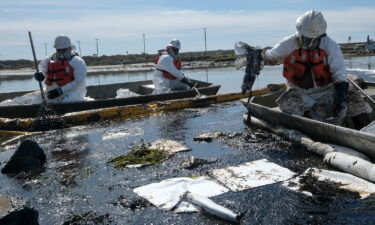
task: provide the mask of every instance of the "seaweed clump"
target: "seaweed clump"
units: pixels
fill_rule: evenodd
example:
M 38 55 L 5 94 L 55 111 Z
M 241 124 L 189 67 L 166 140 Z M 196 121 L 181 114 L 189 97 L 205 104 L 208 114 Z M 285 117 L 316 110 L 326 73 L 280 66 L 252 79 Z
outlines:
M 107 162 L 111 163 L 115 163 L 115 168 L 122 168 L 127 167 L 130 165 L 154 165 L 160 163 L 166 159 L 167 159 L 169 153 L 161 149 L 155 148 L 151 148 L 148 146 L 142 141 L 142 144 L 139 146 L 134 146 L 130 148 L 130 152 L 124 155 L 119 156 L 111 159 Z

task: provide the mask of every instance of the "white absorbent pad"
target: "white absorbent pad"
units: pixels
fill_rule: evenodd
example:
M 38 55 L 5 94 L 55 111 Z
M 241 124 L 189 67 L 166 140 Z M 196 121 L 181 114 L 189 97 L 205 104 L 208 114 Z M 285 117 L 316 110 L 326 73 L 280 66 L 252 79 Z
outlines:
M 209 180 L 207 177 L 190 178 L 188 177 L 180 177 L 178 178 L 173 178 L 162 181 L 158 183 L 154 183 L 150 184 L 140 187 L 134 189 L 133 191 L 142 197 L 146 199 L 159 208 L 165 210 L 170 210 L 174 209 L 176 213 L 177 212 L 192 212 L 197 210 L 193 205 L 183 201 L 181 201 L 187 191 L 188 192 L 198 194 L 206 197 L 210 197 L 224 193 L 229 191 L 227 188 L 221 185 L 214 181 Z
M 274 163 L 270 162 L 266 159 L 262 159 L 235 166 L 222 169 L 217 169 L 210 171 L 212 178 L 209 178 L 204 176 L 196 178 L 181 177 L 168 179 L 160 182 L 150 184 L 136 188 L 133 191 L 140 196 L 146 199 L 159 208 L 165 210 L 174 210 L 174 212 L 192 212 L 198 210 L 191 204 L 183 200 L 184 195 L 188 192 L 200 195 L 206 197 L 210 197 L 231 191 L 238 191 L 283 181 L 291 178 L 295 173 Z
M 295 175 L 295 173 L 286 168 L 280 166 L 271 162 L 266 159 L 262 159 L 256 161 L 248 162 L 244 164 L 221 169 L 215 169 L 210 172 L 216 180 L 218 180 L 232 191 L 239 191 L 274 183 L 282 181 L 289 179 Z

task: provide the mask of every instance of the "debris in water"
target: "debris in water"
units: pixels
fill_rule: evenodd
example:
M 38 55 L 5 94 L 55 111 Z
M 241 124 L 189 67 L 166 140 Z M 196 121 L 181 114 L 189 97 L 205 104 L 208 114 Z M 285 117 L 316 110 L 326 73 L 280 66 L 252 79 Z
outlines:
M 118 202 L 113 203 L 116 205 L 119 204 L 125 208 L 128 208 L 133 211 L 142 209 L 147 207 L 151 205 L 150 204 L 146 199 L 142 198 L 130 198 L 126 196 L 122 195 L 121 195 L 117 198 Z
M 193 156 L 188 156 L 188 159 L 185 160 L 181 162 L 180 166 L 183 168 L 188 169 L 193 169 L 199 166 L 206 164 L 213 163 L 217 161 L 217 159 L 211 160 L 209 160 L 197 158 Z
M 88 212 L 84 213 L 72 216 L 73 217 L 65 221 L 64 222 L 62 225 L 77 225 L 96 224 L 109 224 L 111 221 L 108 213 L 100 216 L 96 216 L 94 212 Z
M 336 196 L 341 192 L 346 191 L 350 192 L 363 199 L 367 197 L 371 194 L 375 192 L 375 184 L 347 173 L 333 171 L 314 168 L 309 168 L 303 173 L 299 176 L 291 180 L 284 182 L 283 185 L 294 191 L 300 191 L 306 194 L 311 195 L 318 195 L 325 196 L 329 198 Z M 339 188 L 342 191 L 338 191 Z
M 63 129 L 65 126 L 65 122 L 61 116 L 50 106 L 46 103 L 42 103 L 37 113 L 37 115 L 33 123 L 30 128 L 31 131 L 44 131 L 58 129 Z
M 194 138 L 193 140 L 196 141 L 212 142 L 213 140 L 214 139 L 218 139 L 216 138 L 223 137 L 234 138 L 241 135 L 241 133 L 229 133 L 221 131 L 216 132 L 201 134 Z
M 110 133 L 102 136 L 102 140 L 108 140 L 121 138 L 126 137 L 131 135 L 131 133 L 125 132 L 119 132 L 115 133 Z
M 155 148 L 161 150 L 163 150 L 171 154 L 178 152 L 192 150 L 185 145 L 179 142 L 173 140 L 163 139 L 158 139 L 160 140 L 153 141 L 151 144 L 150 148 Z
M 152 148 L 148 146 L 142 141 L 142 144 L 139 146 L 134 146 L 130 148 L 130 152 L 124 155 L 119 156 L 111 159 L 107 162 L 111 163 L 115 163 L 115 168 L 122 168 L 127 167 L 130 165 L 148 164 L 152 165 L 157 164 L 163 161 L 169 156 L 168 152 L 165 151 L 157 148 Z
M 36 169 L 41 168 L 46 161 L 46 156 L 42 148 L 40 148 L 38 144 L 36 142 L 29 140 L 24 140 L 20 145 L 8 162 L 5 166 L 1 171 L 1 172 L 5 174 L 14 173 L 18 173 L 24 171 L 28 171 Z
M 38 211 L 37 211 L 27 202 L 18 197 L 8 196 L 4 196 L 0 195 L 0 224 L 3 225 L 13 225 L 22 224 L 33 225 L 37 225 L 39 224 L 38 219 Z

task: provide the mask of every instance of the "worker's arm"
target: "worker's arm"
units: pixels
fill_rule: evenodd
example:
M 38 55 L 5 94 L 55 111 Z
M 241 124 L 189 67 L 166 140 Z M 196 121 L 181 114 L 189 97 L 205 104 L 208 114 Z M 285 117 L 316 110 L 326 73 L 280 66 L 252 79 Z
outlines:
M 342 119 L 346 116 L 347 110 L 347 103 L 348 99 L 347 98 L 349 85 L 348 80 L 346 76 L 346 68 L 343 55 L 341 50 L 337 43 L 327 36 L 321 39 L 320 48 L 325 49 L 328 56 L 328 63 L 336 93 L 336 100 L 335 105 L 333 111 L 335 117 Z
M 292 36 L 287 37 L 274 46 L 273 48 L 265 50 L 263 54 L 263 58 L 265 65 L 278 65 L 283 63 L 284 58 L 288 56 L 296 47 L 297 49 L 297 44 L 296 40 L 295 35 L 290 35 Z
M 38 65 L 39 72 L 41 72 L 45 75 L 47 74 L 49 61 L 50 61 L 50 57 L 46 57 L 45 59 L 41 60 L 39 64 Z
M 45 75 L 47 74 L 49 59 L 50 61 L 50 57 L 48 57 L 42 60 L 41 61 L 38 65 L 38 68 L 39 72 L 34 73 L 34 77 L 37 81 L 41 82 L 45 79 Z
M 328 62 L 332 78 L 335 83 L 348 82 L 346 75 L 346 68 L 343 55 L 341 50 L 338 44 L 330 38 L 327 36 L 323 38 L 322 38 L 320 47 L 326 50 L 326 52 L 328 56 Z

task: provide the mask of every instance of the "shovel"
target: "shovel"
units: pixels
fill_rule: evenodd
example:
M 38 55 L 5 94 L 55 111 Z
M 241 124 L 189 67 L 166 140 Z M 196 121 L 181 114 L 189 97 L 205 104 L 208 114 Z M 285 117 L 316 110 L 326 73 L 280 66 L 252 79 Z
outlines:
M 35 50 L 32 37 L 31 31 L 28 31 L 28 33 L 29 37 L 32 50 L 34 62 L 36 72 L 40 72 L 38 66 L 38 62 L 36 57 Z M 42 82 L 40 81 L 38 81 L 40 90 L 43 103 L 44 104 L 46 105 L 47 104 L 44 91 L 43 88 Z
M 370 96 L 368 95 L 366 91 L 365 91 L 354 81 L 348 76 L 347 77 L 347 78 L 352 85 L 358 89 L 365 97 L 366 95 L 366 98 L 374 104 L 375 104 L 375 100 Z
M 39 109 L 35 120 L 31 126 L 31 130 L 34 131 L 44 131 L 54 129 L 60 129 L 64 128 L 64 121 L 51 106 L 48 105 L 45 96 L 42 83 L 41 81 L 38 81 L 41 95 L 42 99 L 42 103 L 40 108 Z M 34 61 L 35 68 L 37 72 L 39 72 L 38 63 L 35 52 L 32 36 L 30 31 L 28 31 L 28 33 L 32 50 Z

